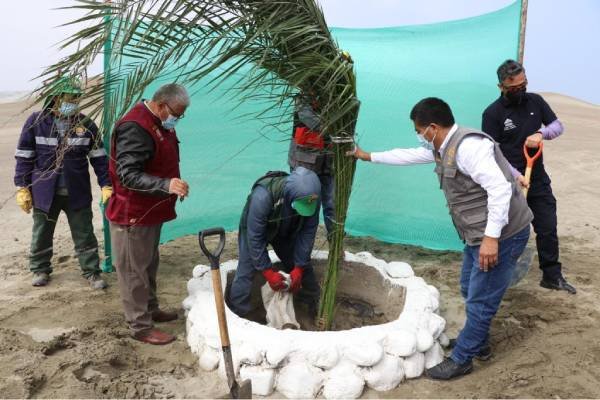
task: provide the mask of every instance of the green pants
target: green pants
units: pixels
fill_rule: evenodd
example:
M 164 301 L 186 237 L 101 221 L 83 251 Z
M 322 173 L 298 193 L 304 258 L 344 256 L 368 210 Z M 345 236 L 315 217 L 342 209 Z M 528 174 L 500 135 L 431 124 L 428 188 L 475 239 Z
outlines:
M 100 274 L 98 248 L 98 243 L 93 230 L 92 213 L 91 207 L 75 210 L 70 209 L 67 196 L 56 195 L 48 213 L 34 208 L 33 215 L 33 229 L 30 256 L 30 271 L 52 273 L 51 260 L 53 253 L 53 236 L 57 220 L 61 210 L 66 214 L 75 248 L 75 252 L 80 264 L 83 276 L 88 278 L 91 274 Z

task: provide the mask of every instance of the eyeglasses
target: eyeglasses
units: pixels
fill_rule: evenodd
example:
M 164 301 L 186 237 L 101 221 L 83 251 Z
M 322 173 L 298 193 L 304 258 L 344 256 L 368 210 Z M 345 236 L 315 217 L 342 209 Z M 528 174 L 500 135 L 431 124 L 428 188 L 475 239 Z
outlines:
M 511 86 L 503 85 L 505 84 L 502 85 L 507 92 L 512 92 L 512 93 L 520 91 L 524 89 L 526 89 L 528 83 L 527 79 L 520 84 Z
M 181 114 L 182 115 L 177 115 L 169 105 L 168 103 L 164 103 L 167 107 L 168 108 L 170 113 L 179 120 L 183 119 L 185 117 L 185 113 Z

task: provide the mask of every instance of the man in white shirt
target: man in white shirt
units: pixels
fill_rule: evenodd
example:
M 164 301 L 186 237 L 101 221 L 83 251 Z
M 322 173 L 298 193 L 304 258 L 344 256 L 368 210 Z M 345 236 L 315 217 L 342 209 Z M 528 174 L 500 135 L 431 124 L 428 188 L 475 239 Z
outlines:
M 467 320 L 454 344 L 452 354 L 441 363 L 427 370 L 428 377 L 445 380 L 470 373 L 472 369 L 472 359 L 477 356 L 489 358 L 491 352 L 488 341 L 490 324 L 499 307 L 503 296 L 510 282 L 518 258 L 523 251 L 528 240 L 532 214 L 513 176 L 512 169 L 495 142 L 484 132 L 456 125 L 451 109 L 443 100 L 436 98 L 425 98 L 415 105 L 410 115 L 422 147 L 410 149 L 396 149 L 384 152 L 368 153 L 357 147 L 352 154 L 363 161 L 394 165 L 407 165 L 429 163 L 436 163 L 435 171 L 447 201 L 451 216 L 458 233 L 465 244 L 460 282 L 462 295 L 465 300 Z

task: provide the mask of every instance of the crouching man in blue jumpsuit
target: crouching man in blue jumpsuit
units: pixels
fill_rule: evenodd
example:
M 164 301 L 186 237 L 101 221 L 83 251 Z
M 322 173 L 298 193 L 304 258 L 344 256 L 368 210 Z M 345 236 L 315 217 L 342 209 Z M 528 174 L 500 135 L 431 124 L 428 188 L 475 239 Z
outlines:
M 260 272 L 274 291 L 288 290 L 297 295 L 296 300 L 306 304 L 310 313 L 316 314 L 320 290 L 311 263 L 311 256 L 319 220 L 318 214 L 321 188 L 319 178 L 314 172 L 299 166 L 290 174 L 283 172 L 270 172 L 256 181 L 248 198 L 240 221 L 238 242 L 239 250 L 239 263 L 228 296 L 228 305 L 237 315 L 244 317 L 251 311 L 250 299 L 253 280 L 256 273 Z M 290 274 L 291 284 L 287 286 L 283 276 L 274 269 L 268 254 L 269 243 L 281 261 L 281 270 Z

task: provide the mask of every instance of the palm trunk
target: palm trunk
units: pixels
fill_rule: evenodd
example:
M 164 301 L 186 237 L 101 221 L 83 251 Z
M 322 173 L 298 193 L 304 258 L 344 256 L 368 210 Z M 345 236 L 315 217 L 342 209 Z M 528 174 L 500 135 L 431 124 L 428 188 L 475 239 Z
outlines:
M 347 152 L 353 148 L 354 131 L 358 117 L 359 105 L 358 101 L 353 98 L 354 104 L 352 108 L 334 128 L 332 132 L 348 132 L 332 138 L 334 149 L 335 195 L 335 220 L 329 240 L 329 248 L 328 267 L 323 280 L 317 325 L 322 330 L 330 330 L 335 311 L 337 286 L 340 263 L 344 261 L 343 251 L 344 247 L 345 225 L 355 168 L 356 160 L 352 157 L 346 156 Z

